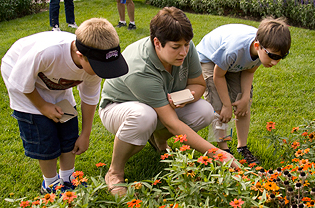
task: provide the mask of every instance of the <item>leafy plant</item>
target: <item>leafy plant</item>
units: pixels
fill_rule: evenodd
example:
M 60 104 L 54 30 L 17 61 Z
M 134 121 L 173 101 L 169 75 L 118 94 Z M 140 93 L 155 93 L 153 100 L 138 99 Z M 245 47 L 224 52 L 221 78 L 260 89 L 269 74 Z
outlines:
M 95 165 L 102 168 L 98 177 L 91 177 L 91 181 L 89 185 L 82 185 L 81 182 L 85 182 L 82 171 L 76 174 L 79 178 L 72 182 L 78 186 L 75 190 L 62 193 L 58 190 L 56 194 L 48 194 L 33 201 L 26 201 L 25 198 L 17 199 L 5 199 L 10 202 L 17 203 L 16 206 L 25 207 L 40 207 L 44 205 L 48 207 L 96 207 L 94 206 L 106 207 L 112 205 L 118 207 L 157 207 L 161 208 L 172 207 L 252 207 L 314 207 L 315 203 L 315 163 L 310 161 L 313 159 L 306 159 L 314 154 L 310 152 L 310 148 L 313 144 L 314 126 L 314 122 L 310 122 L 306 125 L 302 125 L 301 129 L 297 127 L 293 128 L 292 133 L 296 133 L 299 130 L 305 131 L 302 136 L 310 138 L 304 142 L 301 146 L 306 147 L 298 154 L 292 154 L 297 156 L 285 165 L 274 170 L 270 169 L 266 170 L 262 167 L 254 163 L 247 165 L 246 161 L 242 160 L 238 164 L 240 168 L 236 169 L 230 168 L 232 160 L 227 163 L 223 162 L 226 156 L 222 153 L 215 153 L 219 148 L 214 148 L 207 150 L 215 155 L 211 159 L 205 154 L 201 155 L 187 145 L 183 145 L 173 151 L 169 151 L 161 156 L 161 162 L 168 164 L 168 168 L 156 175 L 153 179 L 133 182 L 119 185 L 127 187 L 127 194 L 121 198 L 116 195 L 113 200 L 103 200 L 97 193 L 107 188 L 102 174 L 104 163 L 99 163 Z M 275 122 L 267 122 L 267 130 L 271 132 L 275 129 Z M 180 135 L 175 137 L 175 142 L 179 141 L 184 136 Z M 270 138 L 279 141 L 280 137 L 274 135 Z

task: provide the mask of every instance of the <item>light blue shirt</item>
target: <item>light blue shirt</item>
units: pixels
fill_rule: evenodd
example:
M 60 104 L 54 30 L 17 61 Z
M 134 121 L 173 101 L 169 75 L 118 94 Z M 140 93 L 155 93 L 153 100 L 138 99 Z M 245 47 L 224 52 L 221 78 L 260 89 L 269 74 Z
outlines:
M 229 72 L 237 72 L 245 70 L 250 69 L 261 64 L 259 58 L 252 60 L 250 53 L 250 47 L 256 36 L 257 28 L 250 26 L 242 24 L 229 24 L 218 27 L 203 37 L 201 41 L 196 47 L 199 57 L 200 62 L 203 63 L 212 62 L 219 66 L 220 68 Z

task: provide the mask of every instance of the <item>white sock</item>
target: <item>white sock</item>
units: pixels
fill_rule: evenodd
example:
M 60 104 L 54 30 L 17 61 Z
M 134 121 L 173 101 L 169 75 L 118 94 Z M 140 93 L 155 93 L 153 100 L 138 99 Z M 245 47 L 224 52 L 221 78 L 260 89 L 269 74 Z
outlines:
M 126 21 L 118 21 L 125 24 L 126 24 Z
M 129 23 L 135 25 L 135 22 L 131 22 Z
M 59 179 L 58 175 L 56 172 L 56 176 L 51 178 L 45 178 L 47 177 L 43 176 L 45 182 L 45 186 L 46 188 L 51 184 L 55 182 L 55 181 Z
M 63 170 L 59 169 L 59 173 L 61 180 L 62 178 L 64 182 L 70 182 L 69 179 L 73 172 L 74 172 L 75 168 L 68 170 Z

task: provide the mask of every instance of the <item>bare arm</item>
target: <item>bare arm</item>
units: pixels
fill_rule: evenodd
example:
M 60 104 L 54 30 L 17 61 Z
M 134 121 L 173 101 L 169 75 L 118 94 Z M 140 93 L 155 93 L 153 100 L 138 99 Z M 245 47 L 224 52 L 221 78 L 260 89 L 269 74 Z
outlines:
M 62 117 L 63 113 L 60 107 L 54 104 L 47 102 L 41 97 L 36 88 L 35 88 L 33 92 L 29 93 L 24 93 L 24 94 L 33 104 L 42 114 L 57 123 L 61 117 Z
M 226 81 L 225 77 L 226 71 L 220 68 L 219 66 L 215 65 L 214 70 L 213 78 L 215 86 L 220 98 L 223 105 L 220 113 L 221 119 L 222 122 L 225 123 L 229 122 L 231 120 L 232 116 L 232 106 L 229 95 Z
M 248 113 L 250 97 L 251 86 L 253 81 L 254 73 L 257 70 L 258 66 L 254 67 L 254 68 L 242 71 L 241 79 L 241 83 L 242 97 L 240 100 L 233 103 L 232 104 L 234 107 L 235 105 L 237 110 L 233 113 L 237 116 L 244 116 Z
M 76 142 L 73 150 L 71 151 L 75 154 L 79 155 L 87 150 L 89 146 L 89 137 L 91 132 L 94 116 L 95 111 L 96 109 L 96 105 L 89 105 L 83 102 L 81 102 L 82 120 L 82 130 L 80 135 Z
M 191 146 L 193 148 L 202 153 L 204 153 L 210 149 L 215 147 L 215 146 L 205 140 L 187 125 L 178 119 L 177 115 L 174 110 L 170 105 L 168 105 L 154 109 L 157 113 L 160 120 L 168 130 L 168 131 L 174 135 L 186 134 L 187 138 L 186 144 Z M 227 159 L 225 159 L 226 162 L 233 158 L 230 154 L 226 153 L 228 155 Z M 212 153 L 208 153 L 209 158 L 210 157 L 214 157 Z M 233 161 L 232 166 L 234 167 L 238 167 Z M 225 151 L 219 150 L 218 149 L 217 153 L 223 152 Z

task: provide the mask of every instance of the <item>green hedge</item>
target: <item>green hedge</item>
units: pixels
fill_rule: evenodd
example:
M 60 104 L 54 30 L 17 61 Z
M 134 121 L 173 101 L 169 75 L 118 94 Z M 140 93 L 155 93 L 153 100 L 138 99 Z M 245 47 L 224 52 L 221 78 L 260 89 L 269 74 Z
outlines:
M 311 29 L 315 29 L 315 0 L 147 0 L 148 3 L 157 7 L 174 6 L 183 10 L 196 12 L 197 13 L 206 13 L 216 15 L 248 16 L 255 19 L 259 19 L 266 16 L 281 17 L 283 16 L 287 18 L 290 25 L 308 28 Z
M 41 8 L 46 8 L 47 6 L 46 2 L 41 3 L 37 2 L 38 0 L 32 1 L 34 0 L 0 0 L 0 21 L 10 20 L 39 12 Z

